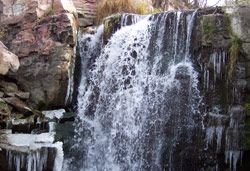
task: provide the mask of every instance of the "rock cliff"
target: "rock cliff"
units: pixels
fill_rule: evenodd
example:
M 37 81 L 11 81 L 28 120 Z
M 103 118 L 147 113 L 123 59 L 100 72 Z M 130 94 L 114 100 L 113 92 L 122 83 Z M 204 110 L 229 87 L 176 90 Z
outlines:
M 71 0 L 44 0 L 40 1 L 34 0 L 23 0 L 11 1 L 3 0 L 0 2 L 2 11 L 1 18 L 2 41 L 9 49 L 12 52 L 19 57 L 20 65 L 19 70 L 15 73 L 8 74 L 9 77 L 14 78 L 17 82 L 18 86 L 31 94 L 30 101 L 36 104 L 40 103 L 57 105 L 62 106 L 64 105 L 72 61 L 74 61 L 74 54 L 73 49 L 75 45 L 78 25 L 76 10 Z

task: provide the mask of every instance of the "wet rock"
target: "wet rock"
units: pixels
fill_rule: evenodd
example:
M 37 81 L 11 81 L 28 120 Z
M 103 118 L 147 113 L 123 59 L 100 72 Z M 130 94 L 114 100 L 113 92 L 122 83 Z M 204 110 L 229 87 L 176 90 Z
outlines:
M 9 51 L 8 50 L 3 44 L 0 40 L 0 74 L 5 75 L 7 74 L 9 70 L 13 72 L 16 72 L 18 69 L 20 64 L 19 63 L 18 57 L 14 54 Z
M 63 114 L 62 118 L 60 118 L 59 123 L 72 122 L 75 120 L 76 114 L 77 113 L 71 112 L 67 112 Z
M 11 105 L 17 110 L 24 113 L 27 113 L 32 111 L 24 102 L 19 99 L 15 97 L 11 97 L 7 98 L 2 99 L 7 103 Z
M 121 14 L 115 14 L 113 15 L 108 17 L 104 19 L 104 28 L 103 41 L 103 45 L 106 45 L 107 44 L 108 40 L 112 35 L 115 32 L 119 29 L 121 28 Z

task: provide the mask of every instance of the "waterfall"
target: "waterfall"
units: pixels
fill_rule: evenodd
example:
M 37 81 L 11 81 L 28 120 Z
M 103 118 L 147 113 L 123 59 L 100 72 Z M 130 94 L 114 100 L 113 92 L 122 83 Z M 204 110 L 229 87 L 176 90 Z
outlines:
M 174 11 L 141 17 L 133 16 L 132 25 L 127 25 L 127 14 L 122 15 L 122 28 L 114 33 L 106 45 L 102 45 L 101 39 L 103 32 L 103 26 L 99 27 L 94 35 L 84 34 L 81 40 L 82 75 L 78 98 L 78 118 L 76 124 L 75 144 L 72 148 L 78 159 L 77 163 L 73 161 L 68 166 L 72 171 L 77 169 L 95 171 L 108 170 L 113 171 L 166 170 L 183 169 L 190 158 L 199 157 L 189 153 L 197 151 L 198 141 L 192 138 L 200 135 L 198 130 L 202 130 L 202 121 L 199 108 L 202 99 L 198 87 L 198 74 L 195 70 L 190 58 L 191 54 L 191 41 L 192 31 L 195 20 L 196 11 Z M 176 150 L 180 152 L 177 156 Z
M 77 110 L 77 117 L 75 123 L 75 134 L 70 151 L 64 164 L 64 170 L 105 171 L 155 171 L 178 170 L 218 170 L 226 165 L 236 171 L 237 164 L 242 154 L 239 150 L 238 139 L 232 139 L 238 135 L 237 111 L 242 113 L 241 107 L 238 111 L 234 106 L 228 116 L 222 112 L 221 106 L 213 104 L 207 109 L 202 91 L 212 91 L 215 87 L 215 83 L 220 79 L 225 78 L 222 73 L 225 68 L 228 58 L 225 52 L 212 52 L 209 59 L 210 65 L 201 65 L 200 71 L 198 64 L 193 61 L 202 57 L 195 56 L 193 46 L 193 35 L 198 11 L 188 10 L 186 11 L 172 11 L 143 16 L 128 14 L 122 14 L 119 20 L 121 26 L 112 35 L 108 41 L 104 41 L 106 28 L 102 25 L 95 29 L 93 34 L 83 34 L 79 40 L 80 44 L 81 67 L 81 81 L 78 89 Z M 219 156 L 223 156 L 223 161 L 219 160 Z

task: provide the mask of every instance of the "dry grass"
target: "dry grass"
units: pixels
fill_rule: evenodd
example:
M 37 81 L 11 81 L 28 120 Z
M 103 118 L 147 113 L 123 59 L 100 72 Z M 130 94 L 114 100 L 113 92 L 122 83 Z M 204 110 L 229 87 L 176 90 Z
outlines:
M 139 2 L 138 0 L 136 11 L 137 14 L 143 14 L 141 15 L 156 13 L 161 12 L 162 10 L 157 8 L 153 8 L 153 5 L 147 1 L 140 0 Z
M 161 10 L 157 9 L 153 9 L 152 4 L 147 1 L 143 0 L 102 0 L 97 6 L 97 11 L 98 11 L 96 20 L 96 24 L 98 24 L 102 23 L 103 19 L 106 17 L 116 13 L 130 13 L 143 14 L 148 14 L 152 13 L 161 12 Z
M 0 26 L 0 39 L 2 39 L 5 35 L 6 30 L 7 32 L 6 26 Z
M 135 4 L 133 1 L 134 0 L 102 0 L 97 6 L 97 12 L 98 10 L 96 21 L 96 23 L 101 23 L 103 19 L 104 18 L 113 14 L 118 13 L 136 13 L 136 9 Z

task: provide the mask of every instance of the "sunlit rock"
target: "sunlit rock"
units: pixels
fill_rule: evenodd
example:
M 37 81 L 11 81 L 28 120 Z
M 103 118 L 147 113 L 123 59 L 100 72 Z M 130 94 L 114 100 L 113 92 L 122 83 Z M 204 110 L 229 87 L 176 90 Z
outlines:
M 9 51 L 8 50 L 3 44 L 4 43 L 0 42 L 0 74 L 5 75 L 7 74 L 9 70 L 13 72 L 16 72 L 18 69 L 20 65 L 18 57 L 14 54 Z

